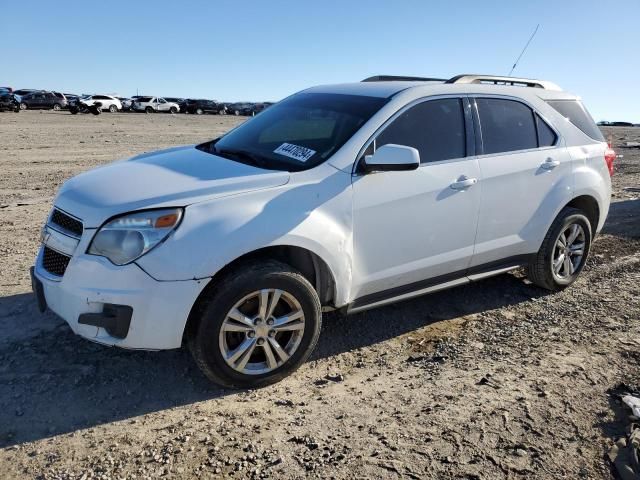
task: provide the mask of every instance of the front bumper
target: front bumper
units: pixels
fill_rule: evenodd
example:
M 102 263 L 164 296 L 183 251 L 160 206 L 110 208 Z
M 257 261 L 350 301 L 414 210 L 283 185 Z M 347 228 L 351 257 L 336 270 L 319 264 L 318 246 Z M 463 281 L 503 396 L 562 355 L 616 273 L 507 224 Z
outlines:
M 135 264 L 115 266 L 105 258 L 85 254 L 87 238 L 79 244 L 62 277 L 52 275 L 42 267 L 43 247 L 39 252 L 33 271 L 33 285 L 37 295 L 39 289 L 46 306 L 68 323 L 74 333 L 98 343 L 126 348 L 155 350 L 177 348 L 181 346 L 183 332 L 191 309 L 208 280 L 168 281 L 156 281 Z M 131 311 L 127 330 L 119 326 L 116 330 L 107 321 L 100 327 L 100 318 L 113 317 L 113 307 L 130 307 Z

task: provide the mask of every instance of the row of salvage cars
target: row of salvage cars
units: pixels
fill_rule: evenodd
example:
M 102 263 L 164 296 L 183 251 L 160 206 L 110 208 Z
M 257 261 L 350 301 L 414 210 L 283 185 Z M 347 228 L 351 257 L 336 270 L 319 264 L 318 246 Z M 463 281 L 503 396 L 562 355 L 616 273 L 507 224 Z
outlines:
M 130 98 L 107 95 L 79 95 L 42 90 L 24 89 L 14 91 L 7 87 L 0 87 L 0 111 L 11 110 L 16 112 L 29 109 L 69 110 L 71 114 L 84 113 L 89 113 L 99 114 L 103 112 L 117 113 L 122 111 L 129 112 L 156 113 L 174 113 L 235 115 L 254 116 L 270 106 L 272 102 L 249 103 L 245 102 L 235 103 L 223 103 L 215 100 L 201 99 L 187 99 L 171 97 L 135 96 Z

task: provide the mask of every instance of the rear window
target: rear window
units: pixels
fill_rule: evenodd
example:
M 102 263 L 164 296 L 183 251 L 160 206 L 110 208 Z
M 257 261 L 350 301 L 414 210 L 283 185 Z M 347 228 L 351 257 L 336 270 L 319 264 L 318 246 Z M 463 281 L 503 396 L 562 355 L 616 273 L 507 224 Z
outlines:
M 600 141 L 606 141 L 591 116 L 580 101 L 576 100 L 550 100 L 546 102 L 563 116 L 567 118 L 574 125 L 591 138 Z

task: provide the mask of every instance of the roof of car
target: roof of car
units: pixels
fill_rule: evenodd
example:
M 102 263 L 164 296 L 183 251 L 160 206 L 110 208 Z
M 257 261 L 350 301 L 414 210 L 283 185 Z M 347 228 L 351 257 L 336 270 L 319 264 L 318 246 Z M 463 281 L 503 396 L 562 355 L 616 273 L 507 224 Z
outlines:
M 406 90 L 419 88 L 429 94 L 464 93 L 501 93 L 519 96 L 535 95 L 545 99 L 550 98 L 576 98 L 553 83 L 548 81 L 486 75 L 459 75 L 448 80 L 440 80 L 428 78 L 421 80 L 414 80 L 410 77 L 398 77 L 381 75 L 366 79 L 362 82 L 316 86 L 303 91 L 307 93 L 330 93 L 356 95 L 389 98 L 401 92 Z
M 402 81 L 384 81 L 382 82 L 367 82 L 347 83 L 316 86 L 305 90 L 306 93 L 331 93 L 357 95 L 386 98 L 390 97 L 403 90 L 418 86 L 423 86 L 431 83 L 440 84 L 443 82 Z

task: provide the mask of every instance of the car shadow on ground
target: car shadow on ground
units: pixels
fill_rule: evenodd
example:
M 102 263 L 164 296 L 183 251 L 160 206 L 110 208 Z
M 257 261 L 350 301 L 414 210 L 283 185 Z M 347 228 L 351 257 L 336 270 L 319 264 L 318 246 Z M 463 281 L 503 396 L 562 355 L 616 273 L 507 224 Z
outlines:
M 602 233 L 625 238 L 636 238 L 640 237 L 640 198 L 636 199 L 625 200 L 612 203 Z
M 0 447 L 36 440 L 116 421 L 131 419 L 144 414 L 223 397 L 233 392 L 210 384 L 196 367 L 187 349 L 156 352 L 130 351 L 98 345 L 76 336 L 64 322 L 48 311 L 44 318 L 49 328 L 31 336 L 0 345 Z M 503 275 L 493 279 L 383 308 L 346 317 L 335 313 L 327 315 L 320 340 L 313 358 L 317 360 L 378 343 L 439 321 L 513 304 L 546 294 L 543 290 L 528 286 L 512 275 Z M 0 310 L 9 311 L 8 304 L 19 302 L 28 305 L 18 315 L 0 320 L 3 329 L 9 328 L 7 322 L 27 322 L 40 315 L 30 293 L 0 298 Z
M 187 349 L 157 352 L 129 351 L 97 345 L 74 335 L 65 323 L 49 312 L 43 318 L 37 310 L 32 293 L 0 297 L 0 447 L 36 440 L 116 421 L 128 420 L 145 414 L 223 397 L 233 392 L 210 384 L 194 364 Z M 377 344 L 437 322 L 482 312 L 489 314 L 493 310 L 538 298 L 549 293 L 524 282 L 517 275 L 507 274 L 348 317 L 335 313 L 326 315 L 318 347 L 312 358 L 316 360 L 330 357 L 359 348 Z M 638 218 L 640 200 L 612 204 L 610 220 L 604 232 L 627 237 L 630 217 Z M 36 329 L 25 330 L 24 325 L 36 324 Z

